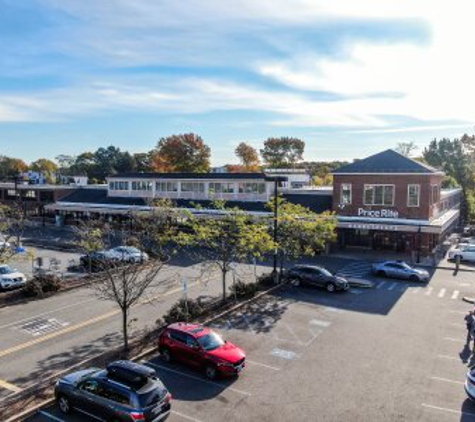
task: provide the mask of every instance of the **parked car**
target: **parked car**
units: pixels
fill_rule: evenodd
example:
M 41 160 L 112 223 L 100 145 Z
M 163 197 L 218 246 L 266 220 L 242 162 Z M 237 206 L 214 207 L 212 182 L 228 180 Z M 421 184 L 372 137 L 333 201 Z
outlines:
M 22 273 L 15 269 L 14 269 L 7 265 L 0 265 L 0 289 L 4 290 L 22 287 L 26 284 L 26 276 Z
M 128 361 L 117 361 L 108 365 L 106 370 L 93 368 L 72 373 L 60 379 L 55 386 L 55 396 L 61 412 L 67 414 L 74 410 L 83 414 L 87 417 L 108 422 L 113 421 L 121 422 L 130 421 L 158 422 L 167 419 L 171 410 L 171 395 L 157 376 L 155 370 L 143 365 Z
M 389 277 L 419 282 L 425 282 L 429 281 L 430 275 L 427 270 L 413 267 L 403 261 L 385 261 L 377 264 L 373 264 L 372 269 L 373 274 L 384 277 Z
M 475 261 L 475 244 L 467 244 L 461 243 L 457 245 L 452 249 L 448 251 L 448 258 L 449 260 L 453 260 L 457 259 L 457 256 L 459 256 L 461 261 L 463 260 L 468 261 Z
M 119 246 L 114 248 L 107 251 L 106 254 L 108 258 L 114 259 L 118 261 L 127 262 L 133 262 L 137 263 L 149 261 L 149 257 L 146 252 L 142 251 L 137 248 L 129 246 Z
M 295 286 L 304 285 L 311 285 L 325 288 L 329 292 L 334 292 L 340 290 L 346 291 L 350 287 L 347 279 L 341 276 L 334 275 L 324 268 L 323 267 L 306 265 L 298 265 L 291 268 L 287 273 L 287 278 L 291 284 Z
M 205 371 L 206 376 L 210 379 L 214 379 L 220 375 L 227 376 L 232 375 L 236 376 L 242 371 L 245 366 L 246 355 L 242 349 L 230 342 L 223 340 L 221 336 L 212 330 L 201 325 L 182 323 L 176 323 L 170 325 L 159 335 L 158 346 L 162 359 L 166 362 L 170 362 L 176 360 L 188 365 Z
M 465 385 L 464 383 L 465 390 L 469 398 L 473 401 L 475 401 L 475 367 L 473 367 L 467 372 L 466 376 Z
M 106 251 L 97 251 L 87 254 L 83 254 L 85 255 L 80 256 L 80 265 L 87 270 L 98 271 L 104 268 L 104 265 L 113 260 L 107 255 Z

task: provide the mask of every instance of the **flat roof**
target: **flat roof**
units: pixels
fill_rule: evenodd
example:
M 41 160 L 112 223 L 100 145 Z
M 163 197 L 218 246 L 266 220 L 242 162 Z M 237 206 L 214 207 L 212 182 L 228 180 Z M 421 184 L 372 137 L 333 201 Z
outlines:
M 166 173 L 144 172 L 137 172 L 133 173 L 123 173 L 109 176 L 108 179 L 191 179 L 189 180 L 197 179 L 201 180 L 222 179 L 261 179 L 265 179 L 268 177 L 263 173 L 189 173 L 185 172 L 179 173 Z

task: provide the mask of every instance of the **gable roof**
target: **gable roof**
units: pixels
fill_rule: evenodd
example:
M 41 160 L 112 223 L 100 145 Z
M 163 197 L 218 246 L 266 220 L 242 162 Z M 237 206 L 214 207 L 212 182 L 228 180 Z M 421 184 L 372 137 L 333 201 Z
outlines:
M 391 149 L 389 149 L 366 158 L 341 167 L 335 170 L 332 174 L 418 174 L 443 174 L 443 172 L 428 165 L 405 156 Z

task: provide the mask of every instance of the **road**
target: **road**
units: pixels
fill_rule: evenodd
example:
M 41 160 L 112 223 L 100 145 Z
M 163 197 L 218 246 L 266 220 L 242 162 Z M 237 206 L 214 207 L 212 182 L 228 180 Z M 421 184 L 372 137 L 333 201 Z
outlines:
M 428 285 L 375 278 L 375 289 L 332 294 L 320 290 L 286 287 L 278 293 L 266 296 L 250 306 L 215 322 L 214 327 L 228 339 L 243 347 L 248 355 L 248 365 L 238 379 L 210 382 L 199 372 L 193 371 L 179 364 L 166 365 L 157 356 L 146 362 L 154 367 L 174 396 L 172 422 L 187 421 L 275 421 L 312 420 L 337 422 L 346 420 L 366 422 L 405 421 L 443 422 L 475 421 L 475 406 L 467 400 L 462 386 L 467 367 L 474 360 L 466 343 L 464 315 L 473 306 L 462 301 L 462 296 L 474 294 L 474 272 L 460 272 L 455 276 L 451 270 L 441 269 L 436 271 Z M 85 421 L 80 416 L 62 417 L 54 406 L 29 420 L 34 421 Z

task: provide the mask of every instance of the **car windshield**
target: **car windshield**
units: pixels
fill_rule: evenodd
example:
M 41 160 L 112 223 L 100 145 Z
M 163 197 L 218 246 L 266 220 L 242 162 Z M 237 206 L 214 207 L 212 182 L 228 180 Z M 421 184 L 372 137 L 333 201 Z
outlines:
M 126 247 L 128 248 L 124 248 L 126 252 L 131 253 L 140 253 L 140 250 L 134 247 Z
M 403 268 L 408 270 L 412 270 L 412 267 L 405 262 L 401 262 L 400 264 L 402 267 Z
M 198 341 L 201 346 L 204 350 L 209 351 L 214 350 L 224 345 L 225 343 L 223 339 L 217 334 L 213 332 L 198 338 Z
M 7 266 L 2 266 L 4 267 L 0 267 L 0 274 L 11 274 L 15 272 L 11 267 Z

